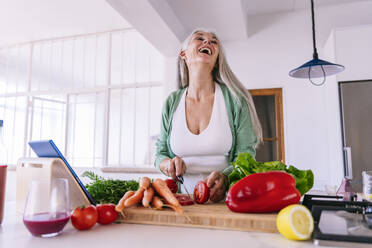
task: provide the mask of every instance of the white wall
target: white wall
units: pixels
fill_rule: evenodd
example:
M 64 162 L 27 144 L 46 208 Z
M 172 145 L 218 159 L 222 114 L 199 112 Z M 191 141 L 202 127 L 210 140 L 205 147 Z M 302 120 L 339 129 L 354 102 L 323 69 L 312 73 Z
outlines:
M 172 92 L 176 90 L 177 90 L 177 85 L 176 81 L 177 75 L 177 57 L 169 57 L 164 60 L 164 93 L 163 95 L 164 101 L 168 95 Z
M 228 62 L 238 77 L 248 89 L 268 88 L 283 87 L 284 128 L 286 163 L 302 169 L 312 169 L 315 174 L 315 189 L 324 189 L 324 185 L 339 185 L 343 175 L 343 165 L 339 103 L 338 96 L 338 80 L 372 79 L 371 55 L 372 33 L 366 33 L 366 28 L 358 26 L 368 21 L 372 22 L 372 3 L 362 2 L 319 8 L 316 13 L 317 42 L 318 52 L 321 59 L 325 59 L 345 65 L 347 69 L 338 76 L 328 77 L 324 87 L 313 87 L 307 80 L 295 79 L 288 76 L 289 71 L 312 59 L 311 19 L 309 10 L 271 15 L 262 15 L 250 19 L 250 37 L 246 40 L 224 42 Z M 365 63 L 364 67 L 359 67 L 358 63 Z M 333 36 L 332 29 L 338 29 Z M 339 29 L 345 26 L 349 28 Z M 358 60 L 363 57 L 362 61 Z
M 340 28 L 335 30 L 335 46 L 337 57 L 337 62 L 342 64 L 348 69 L 344 72 L 337 77 L 339 81 L 364 80 L 368 79 L 372 79 L 372 25 L 367 25 L 352 27 Z M 371 23 L 372 21 L 372 14 L 371 16 Z

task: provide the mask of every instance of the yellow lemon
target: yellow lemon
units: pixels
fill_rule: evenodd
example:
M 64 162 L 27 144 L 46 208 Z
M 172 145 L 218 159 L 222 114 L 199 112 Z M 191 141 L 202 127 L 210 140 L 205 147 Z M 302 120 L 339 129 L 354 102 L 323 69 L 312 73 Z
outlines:
M 305 206 L 297 204 L 293 204 L 295 205 L 290 205 L 282 209 L 279 213 L 276 220 L 276 224 L 277 228 L 282 235 L 287 238 L 293 240 L 305 240 L 310 239 L 312 233 L 314 228 L 314 221 L 312 216 L 309 210 Z

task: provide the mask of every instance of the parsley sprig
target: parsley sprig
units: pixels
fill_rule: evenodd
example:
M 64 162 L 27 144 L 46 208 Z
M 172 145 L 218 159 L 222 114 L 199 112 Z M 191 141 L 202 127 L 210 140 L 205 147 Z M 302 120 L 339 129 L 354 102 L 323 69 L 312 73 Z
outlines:
M 86 171 L 81 175 L 88 178 L 93 181 L 85 185 L 85 186 L 89 193 L 92 197 L 96 204 L 111 203 L 117 204 L 126 192 L 130 190 L 136 191 L 139 187 L 139 183 L 134 180 L 123 180 L 105 179 L 102 177 L 97 175 L 93 172 L 89 171 Z

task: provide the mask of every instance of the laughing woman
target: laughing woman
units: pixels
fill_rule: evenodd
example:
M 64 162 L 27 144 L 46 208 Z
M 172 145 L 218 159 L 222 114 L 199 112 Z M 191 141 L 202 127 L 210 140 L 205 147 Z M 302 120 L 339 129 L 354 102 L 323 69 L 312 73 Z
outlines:
M 171 94 L 167 99 L 163 107 L 160 137 L 157 142 L 155 166 L 164 174 L 175 179 L 176 176 L 185 175 L 187 170 L 194 171 L 198 170 L 208 172 L 209 176 L 196 180 L 204 179 L 211 190 L 210 200 L 217 202 L 224 198 L 227 188 L 227 176 L 232 170 L 230 164 L 240 152 L 248 152 L 255 158 L 255 148 L 262 140 L 262 130 L 251 95 L 238 80 L 228 65 L 220 42 L 215 33 L 203 30 L 195 30 L 185 42 L 178 58 L 178 79 L 179 89 Z M 185 183 L 187 188 L 193 189 L 196 181 L 185 177 Z

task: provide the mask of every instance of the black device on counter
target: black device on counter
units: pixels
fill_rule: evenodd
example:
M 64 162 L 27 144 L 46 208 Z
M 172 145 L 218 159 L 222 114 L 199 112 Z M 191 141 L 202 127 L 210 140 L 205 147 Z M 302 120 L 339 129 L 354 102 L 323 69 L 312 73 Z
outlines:
M 304 195 L 304 198 L 302 204 L 310 210 L 314 219 L 314 229 L 313 238 L 316 245 L 332 246 L 347 247 L 351 247 L 355 248 L 360 247 L 372 247 L 372 203 L 364 200 L 362 201 L 344 201 L 342 196 L 314 195 Z

